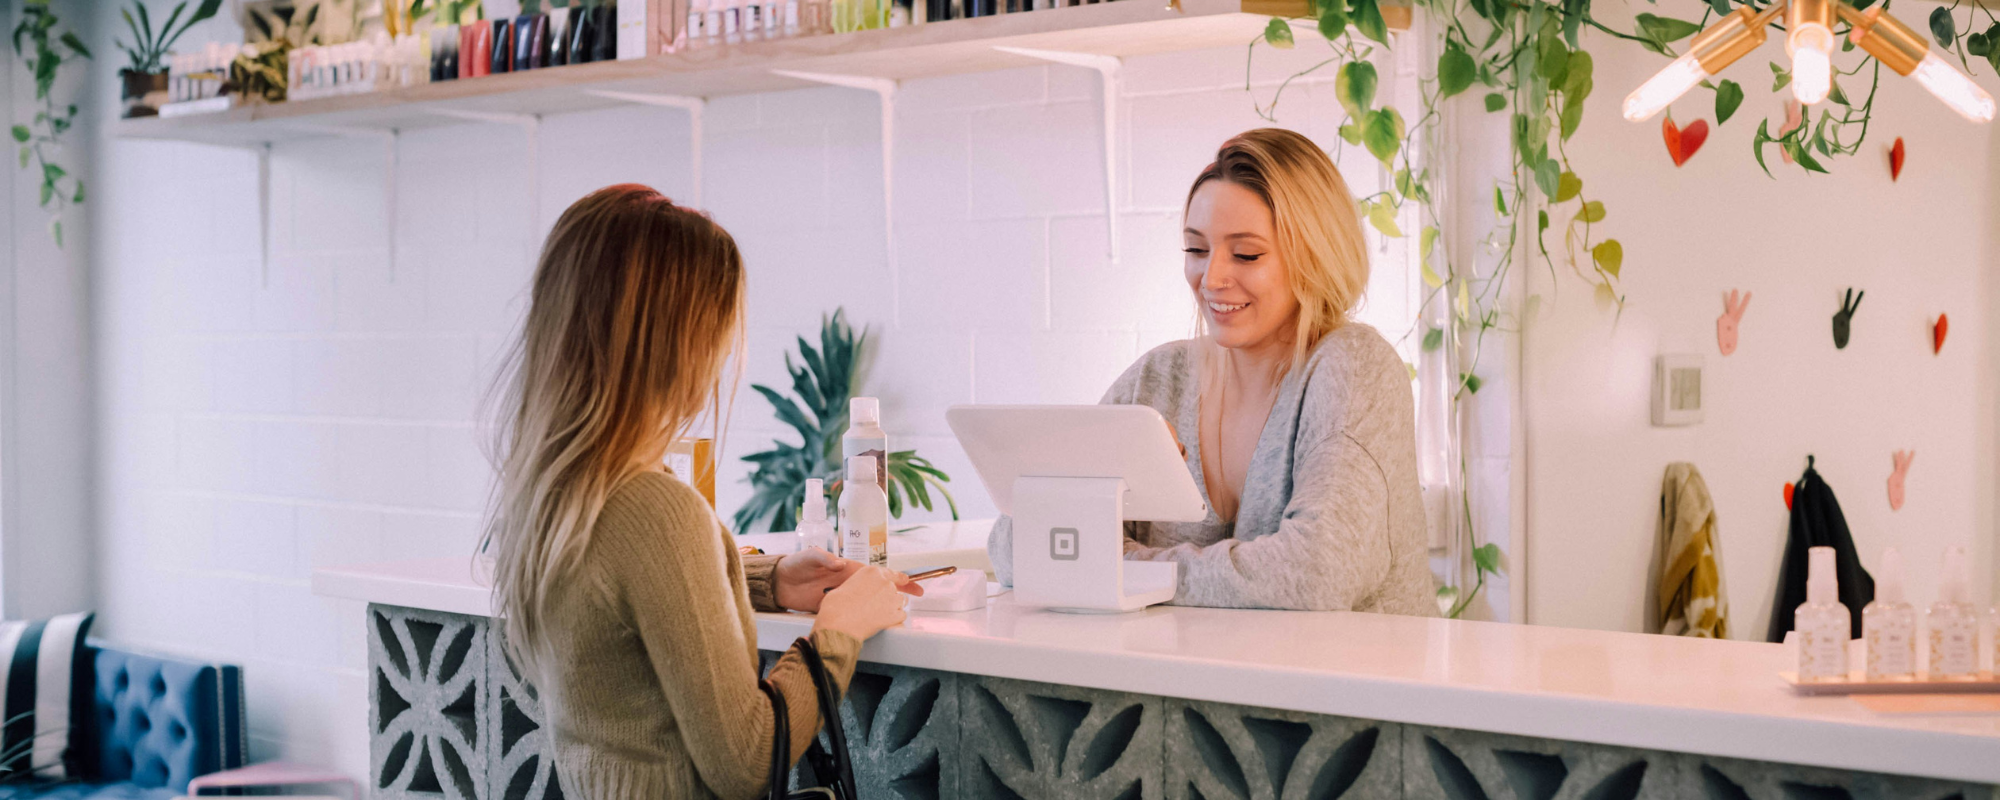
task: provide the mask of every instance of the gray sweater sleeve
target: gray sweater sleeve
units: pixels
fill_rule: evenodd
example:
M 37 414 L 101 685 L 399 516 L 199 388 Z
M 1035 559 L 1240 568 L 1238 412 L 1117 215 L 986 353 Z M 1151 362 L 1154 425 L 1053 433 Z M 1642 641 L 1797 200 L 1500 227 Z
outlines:
M 1388 492 L 1382 468 L 1343 425 L 1344 416 L 1310 391 L 1296 438 L 1297 452 L 1292 495 L 1274 533 L 1247 539 L 1229 538 L 1201 547 L 1186 543 L 1164 549 L 1127 545 L 1127 559 L 1178 562 L 1182 569 L 1175 604 L 1211 607 L 1272 608 L 1307 610 L 1352 610 L 1390 573 L 1391 553 L 1386 539 Z

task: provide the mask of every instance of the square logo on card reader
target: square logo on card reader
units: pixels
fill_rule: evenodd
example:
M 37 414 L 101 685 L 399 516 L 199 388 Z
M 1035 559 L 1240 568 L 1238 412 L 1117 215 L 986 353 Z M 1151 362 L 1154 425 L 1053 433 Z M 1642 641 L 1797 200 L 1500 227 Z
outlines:
M 1050 534 L 1050 557 L 1054 560 L 1074 561 L 1078 559 L 1078 531 L 1074 528 L 1052 528 Z

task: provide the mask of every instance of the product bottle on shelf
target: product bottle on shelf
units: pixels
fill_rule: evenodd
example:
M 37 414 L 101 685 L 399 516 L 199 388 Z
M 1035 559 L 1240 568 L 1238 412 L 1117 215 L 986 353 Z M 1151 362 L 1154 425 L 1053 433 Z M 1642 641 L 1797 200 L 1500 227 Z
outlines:
M 762 42 L 764 38 L 764 0 L 742 0 L 742 26 L 744 26 L 744 42 Z
M 1967 567 L 1964 548 L 1953 545 L 1944 551 L 1939 600 L 1931 606 L 1926 618 L 1929 645 L 1928 678 L 1932 680 L 1969 680 L 1977 677 L 1977 614 L 1969 599 Z
M 1916 612 L 1905 599 L 1902 558 L 1896 548 L 1886 548 L 1876 574 L 1876 599 L 1864 608 L 1864 636 L 1866 643 L 1866 673 L 1868 681 L 1901 681 L 1915 679 Z
M 740 20 L 741 20 L 742 0 L 724 0 L 724 6 L 722 12 L 722 43 L 728 45 L 741 44 L 742 38 Z
M 683 31 L 684 45 L 690 47 L 701 47 L 707 44 L 703 31 L 706 12 L 709 4 L 708 0 L 690 0 L 687 7 L 687 11 Z
M 1981 664 L 1980 669 L 1989 677 L 1993 677 L 1996 673 L 2000 673 L 2000 654 L 2000 602 L 1984 611 L 1979 648 Z
M 1809 548 L 1809 568 L 1806 602 L 1796 609 L 1795 620 L 1799 658 L 1798 679 L 1802 682 L 1827 682 L 1842 681 L 1848 678 L 1848 644 L 1851 638 L 1851 614 L 1839 600 L 1834 550 L 1830 547 Z
M 761 4 L 760 17 L 763 23 L 762 39 L 771 40 L 786 37 L 784 20 L 785 10 L 785 3 L 780 0 L 752 0 Z
M 782 0 L 782 35 L 788 38 L 799 36 L 804 33 L 799 0 Z

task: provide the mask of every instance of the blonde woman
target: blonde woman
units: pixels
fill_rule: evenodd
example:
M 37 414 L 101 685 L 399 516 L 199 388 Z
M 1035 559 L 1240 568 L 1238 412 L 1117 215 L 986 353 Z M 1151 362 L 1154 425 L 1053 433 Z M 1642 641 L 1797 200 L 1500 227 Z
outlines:
M 1148 405 L 1162 412 L 1186 451 L 1187 463 L 1211 510 L 1200 523 L 1134 523 L 1128 526 L 1126 559 L 1179 562 L 1181 569 L 1175 603 L 1200 606 L 1365 611 L 1417 615 L 1436 614 L 1415 457 L 1413 400 L 1405 364 L 1375 329 L 1346 319 L 1365 291 L 1369 267 L 1355 202 L 1329 157 L 1311 141 L 1292 131 L 1259 128 L 1230 139 L 1195 180 L 1185 208 L 1185 274 L 1199 309 L 1201 336 L 1160 346 L 1140 358 L 1111 386 L 1102 403 Z M 1002 582 L 1011 582 L 1011 525 L 1003 518 L 988 545 Z
M 501 484 L 487 538 L 496 558 L 494 595 L 510 652 L 523 664 L 544 705 L 564 794 L 582 798 L 750 798 L 764 789 L 772 750 L 773 706 L 760 689 L 752 609 L 817 611 L 810 638 L 844 691 L 863 640 L 904 620 L 903 577 L 814 551 L 782 557 L 741 556 L 700 494 L 661 468 L 666 449 L 715 398 L 722 366 L 739 338 L 745 278 L 732 237 L 711 221 L 640 185 L 602 188 L 567 209 L 550 233 L 533 279 L 527 321 L 508 368 L 501 443 Z M 795 647 L 780 658 L 767 679 L 786 699 L 793 756 L 802 753 L 820 725 L 813 681 Z

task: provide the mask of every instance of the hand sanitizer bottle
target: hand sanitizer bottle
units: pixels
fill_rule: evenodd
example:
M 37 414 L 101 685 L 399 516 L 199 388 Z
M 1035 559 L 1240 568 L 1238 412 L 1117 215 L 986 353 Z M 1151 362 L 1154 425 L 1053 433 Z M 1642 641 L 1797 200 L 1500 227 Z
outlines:
M 827 502 L 822 479 L 805 480 L 803 513 L 797 531 L 799 551 L 811 548 L 818 548 L 832 554 L 838 555 L 843 550 L 840 538 L 827 514 Z
M 857 456 L 872 456 L 877 472 L 875 479 L 878 488 L 886 493 L 886 466 L 888 451 L 886 434 L 880 425 L 879 400 L 872 397 L 855 397 L 850 400 L 850 426 L 843 435 L 842 446 L 842 457 L 850 460 Z M 852 479 L 855 474 L 850 471 L 847 476 Z
M 1914 608 L 1905 601 L 1902 558 L 1895 548 L 1886 548 L 1883 553 L 1876 577 L 1876 598 L 1864 610 L 1864 635 L 1866 642 L 1866 674 L 1869 681 L 1906 681 L 1915 679 L 1915 644 L 1916 616 Z
M 1795 611 L 1795 630 L 1798 636 L 1799 660 L 1798 679 L 1802 682 L 1836 682 L 1848 679 L 1848 644 L 1851 638 L 1851 615 L 1847 608 L 1839 602 L 1834 550 L 1829 547 L 1809 548 L 1809 571 L 1807 585 L 1807 601 Z
M 847 476 L 840 499 L 840 527 L 843 558 L 880 566 L 886 566 L 887 503 L 885 495 L 880 488 L 865 478 L 857 479 L 852 476 L 868 476 L 876 473 L 875 458 L 863 455 L 847 459 Z
M 1929 610 L 1926 620 L 1930 645 L 1928 678 L 1932 680 L 1969 680 L 1977 677 L 1977 614 L 1968 597 L 1968 578 L 1964 548 L 1953 545 L 1945 550 L 1940 585 L 1940 598 Z

